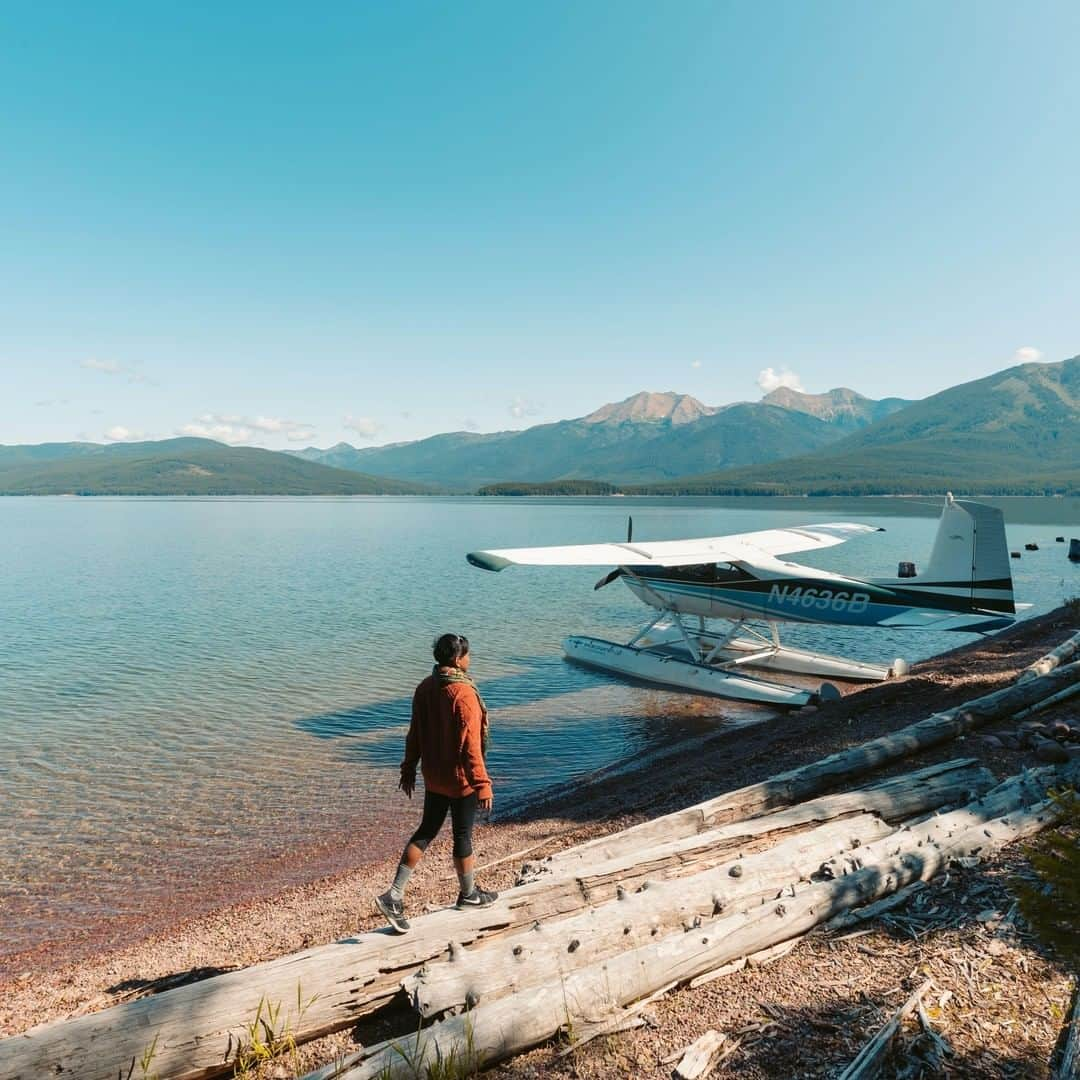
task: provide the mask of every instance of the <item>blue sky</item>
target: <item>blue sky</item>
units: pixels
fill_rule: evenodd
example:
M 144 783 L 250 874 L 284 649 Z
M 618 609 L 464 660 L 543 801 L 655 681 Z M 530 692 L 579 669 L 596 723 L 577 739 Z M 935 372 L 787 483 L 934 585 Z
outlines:
M 1019 355 L 1055 361 L 1080 352 L 1080 67 L 1080 6 L 1075 3 L 607 3 L 405 3 L 6 5 L 0 12 L 0 443 L 167 436 L 189 430 L 265 446 L 386 442 L 468 427 L 490 431 L 578 415 L 642 389 L 687 391 L 709 404 L 760 398 L 761 372 L 773 371 L 813 392 L 845 384 L 871 396 L 922 396 L 1009 365 Z

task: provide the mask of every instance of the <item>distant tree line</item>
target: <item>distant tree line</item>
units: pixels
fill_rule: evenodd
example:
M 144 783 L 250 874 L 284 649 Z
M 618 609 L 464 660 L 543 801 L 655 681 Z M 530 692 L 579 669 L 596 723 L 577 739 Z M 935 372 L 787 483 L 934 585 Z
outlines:
M 550 496 L 607 495 L 619 494 L 620 490 L 613 484 L 602 481 L 566 479 L 540 483 L 508 482 L 486 485 L 478 490 L 477 494 L 483 496 L 527 496 L 546 495 Z
M 546 482 L 503 482 L 484 486 L 476 492 L 482 496 L 568 496 L 581 495 L 748 496 L 822 496 L 939 495 L 946 490 L 965 496 L 1080 496 L 1080 482 L 1065 481 L 1060 483 L 1009 481 L 973 483 L 939 477 L 906 475 L 901 477 L 860 480 L 856 482 L 847 479 L 821 480 L 815 483 L 777 482 L 731 483 L 706 477 L 632 485 L 617 485 L 603 481 L 581 480 L 557 480 Z

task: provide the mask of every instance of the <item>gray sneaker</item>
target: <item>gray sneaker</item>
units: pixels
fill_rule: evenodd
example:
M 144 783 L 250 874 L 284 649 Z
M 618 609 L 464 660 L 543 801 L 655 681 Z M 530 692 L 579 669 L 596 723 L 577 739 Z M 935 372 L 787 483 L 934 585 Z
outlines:
M 473 892 L 468 896 L 464 896 L 460 892 L 455 906 L 460 910 L 475 907 L 486 907 L 492 905 L 498 898 L 498 892 L 484 890 L 474 886 Z
M 384 915 L 395 932 L 399 934 L 405 934 L 410 930 L 411 926 L 404 914 L 403 902 L 394 898 L 388 890 L 387 892 L 375 898 L 376 907 Z

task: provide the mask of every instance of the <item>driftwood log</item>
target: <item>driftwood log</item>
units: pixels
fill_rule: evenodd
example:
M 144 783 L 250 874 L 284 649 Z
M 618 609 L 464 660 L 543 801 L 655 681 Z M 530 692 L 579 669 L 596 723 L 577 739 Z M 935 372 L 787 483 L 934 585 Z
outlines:
M 586 870 L 601 864 L 615 867 L 633 864 L 647 874 L 651 861 L 664 859 L 666 852 L 677 858 L 682 854 L 706 849 L 718 855 L 737 849 L 753 835 L 774 837 L 858 812 L 875 813 L 889 821 L 899 821 L 915 813 L 956 802 L 967 802 L 970 793 L 984 783 L 992 787 L 992 776 L 973 759 L 965 758 L 939 763 L 856 790 L 824 796 L 791 807 L 732 823 L 719 822 L 711 810 L 711 801 L 692 808 L 694 814 L 671 815 L 668 819 L 671 831 L 664 833 L 635 827 L 562 852 L 541 863 L 527 864 L 522 873 L 521 883 L 570 874 L 594 876 Z
M 773 898 L 792 882 L 809 877 L 822 863 L 861 844 L 882 838 L 895 830 L 873 815 L 859 815 L 783 841 L 767 851 L 722 864 L 700 874 L 658 883 L 647 882 L 640 892 L 620 891 L 618 901 L 599 905 L 567 919 L 536 925 L 531 929 L 467 948 L 451 950 L 451 959 L 428 964 L 402 982 L 416 1010 L 426 1019 L 462 1005 L 472 1006 L 559 977 L 680 927 L 699 924 L 719 913 L 760 905 L 765 897 Z
M 973 860 L 1014 840 L 1033 835 L 1053 821 L 1058 808 L 1049 800 L 1031 802 L 1059 773 L 1044 770 L 1016 777 L 966 807 L 902 829 L 862 849 L 860 864 L 841 876 L 807 886 L 770 904 L 671 934 L 555 980 L 478 1005 L 475 1009 L 436 1023 L 411 1038 L 372 1046 L 365 1061 L 341 1074 L 351 1080 L 411 1077 L 411 1070 L 468 1050 L 476 1064 L 489 1065 L 548 1039 L 561 1029 L 584 1019 L 593 1022 L 669 984 L 681 984 L 736 958 L 800 935 L 851 906 L 867 904 L 911 882 L 935 877 L 953 859 Z M 985 814 L 1002 810 L 1001 816 L 987 820 Z
M 1021 671 L 1017 681 L 1021 683 L 1044 675 L 1063 664 L 1067 663 L 1080 656 L 1080 630 L 1071 637 Z
M 51 1023 L 0 1041 L 0 1080 L 27 1080 L 45 1075 L 83 1080 L 112 1080 L 155 1044 L 154 1070 L 162 1080 L 204 1080 L 231 1070 L 246 1029 L 263 1002 L 281 1006 L 281 1023 L 298 1043 L 338 1030 L 391 1002 L 403 977 L 424 963 L 444 955 L 451 938 L 463 944 L 502 933 L 528 922 L 564 916 L 581 910 L 586 899 L 615 893 L 615 880 L 583 881 L 581 876 L 557 873 L 510 891 L 492 910 L 436 912 L 416 922 L 424 928 L 400 939 L 385 932 L 363 934 L 69 1020 Z M 886 763 L 934 745 L 1059 692 L 1080 677 L 1080 664 L 1072 664 L 958 707 L 890 735 L 627 832 L 625 850 L 630 853 L 661 844 L 674 836 L 691 835 L 808 799 Z M 299 999 L 309 1003 L 303 1010 L 289 1007 Z M 686 874 L 694 868 L 682 862 L 676 872 Z
M 548 866 L 554 871 L 566 861 L 577 861 L 596 848 L 603 848 L 609 855 L 618 850 L 632 851 L 660 839 L 691 834 L 732 821 L 744 820 L 779 806 L 787 806 L 808 799 L 888 763 L 948 741 L 995 720 L 1002 719 L 1054 695 L 1080 681 L 1080 663 L 1072 663 L 1021 684 L 1013 684 L 893 732 L 809 764 L 683 810 L 641 823 L 609 837 L 602 837 L 557 854 L 537 866 Z
M 806 879 L 824 862 L 894 831 L 882 818 L 894 822 L 949 804 L 961 804 L 993 787 L 993 777 L 970 760 L 948 762 L 892 779 L 874 787 L 805 804 L 807 809 L 839 798 L 833 809 L 873 808 L 882 816 L 860 813 L 784 839 L 763 851 L 747 855 L 727 853 L 706 871 L 668 881 L 643 883 L 648 886 L 635 894 L 616 883 L 618 903 L 587 907 L 578 915 L 537 925 L 531 930 L 476 943 L 472 948 L 454 948 L 451 961 L 430 963 L 402 982 L 418 1012 L 427 1019 L 456 1006 L 475 1004 L 544 981 L 642 943 L 661 932 L 776 897 L 787 885 Z M 643 865 L 658 865 L 653 848 L 639 855 Z M 792 810 L 754 820 L 766 823 L 787 817 Z M 641 880 L 637 867 L 628 867 L 628 879 Z M 704 833 L 676 843 L 683 844 L 712 834 Z M 824 817 L 818 809 L 811 818 Z
M 790 839 L 765 852 L 718 866 L 710 871 L 651 886 L 638 894 L 623 893 L 619 904 L 605 904 L 572 917 L 468 949 L 453 949 L 450 961 L 433 963 L 402 981 L 419 1014 L 428 1018 L 456 1007 L 469 1007 L 535 985 L 565 977 L 569 973 L 605 960 L 618 951 L 636 947 L 677 926 L 694 927 L 719 914 L 747 910 L 784 898 L 816 870 L 836 879 L 863 864 L 875 841 L 894 832 L 877 818 L 866 816 Z M 951 828 L 970 828 L 995 818 L 1012 806 L 1024 784 L 1028 799 L 1041 799 L 1052 772 L 1044 771 L 997 789 L 950 815 Z
M 912 815 L 946 805 L 962 803 L 993 785 L 993 776 L 973 759 L 955 759 L 850 792 L 833 794 L 744 821 L 726 824 L 687 836 L 627 848 L 622 843 L 590 850 L 590 859 L 560 861 L 557 873 L 539 874 L 532 880 L 555 888 L 555 881 L 564 881 L 562 892 L 574 881 L 583 901 L 578 906 L 612 897 L 618 885 L 627 890 L 650 878 L 680 876 L 702 870 L 728 860 L 733 854 L 809 830 L 822 823 L 862 812 L 875 813 L 887 821 L 898 822 Z

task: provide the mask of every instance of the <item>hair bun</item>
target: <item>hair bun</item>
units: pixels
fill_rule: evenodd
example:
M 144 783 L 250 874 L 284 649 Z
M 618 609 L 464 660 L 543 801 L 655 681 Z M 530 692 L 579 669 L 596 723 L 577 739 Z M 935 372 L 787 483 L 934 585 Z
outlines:
M 447 633 L 436 639 L 433 645 L 433 655 L 436 662 L 443 666 L 453 666 L 462 657 L 469 653 L 469 642 L 465 636 L 451 633 Z

